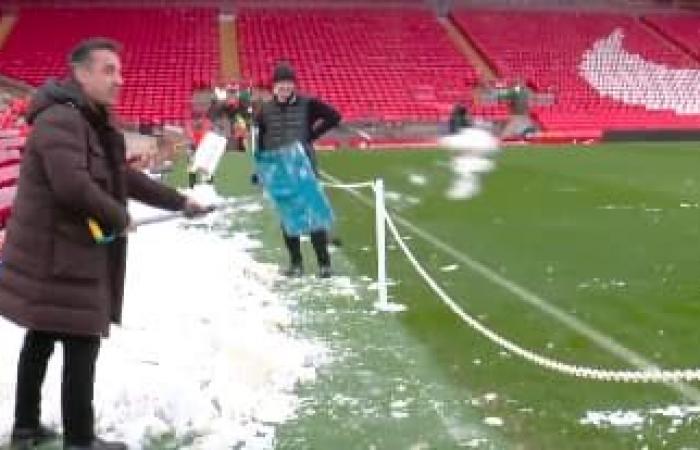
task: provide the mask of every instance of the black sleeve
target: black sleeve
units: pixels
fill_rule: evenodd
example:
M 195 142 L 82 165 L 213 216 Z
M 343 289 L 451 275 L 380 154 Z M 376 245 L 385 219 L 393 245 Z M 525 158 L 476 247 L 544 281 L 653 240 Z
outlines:
M 261 112 L 254 113 L 253 119 L 258 132 L 257 137 L 257 148 L 253 151 L 257 151 L 265 148 L 264 144 L 263 139 L 265 132 L 266 125 Z
M 309 101 L 309 123 L 310 131 L 309 135 L 312 142 L 320 137 L 328 131 L 338 125 L 341 120 L 341 115 L 337 110 L 328 104 L 312 97 Z
M 457 121 L 457 119 L 454 114 L 452 114 L 449 119 L 448 124 L 448 132 L 451 134 L 455 134 L 459 131 L 459 127 Z

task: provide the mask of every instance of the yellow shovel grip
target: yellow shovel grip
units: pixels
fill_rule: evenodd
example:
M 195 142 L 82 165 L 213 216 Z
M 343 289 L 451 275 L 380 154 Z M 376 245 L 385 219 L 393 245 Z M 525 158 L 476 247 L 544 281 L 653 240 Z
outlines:
M 90 231 L 93 238 L 98 242 L 104 239 L 104 234 L 99 224 L 93 219 L 89 218 L 87 221 L 88 227 Z

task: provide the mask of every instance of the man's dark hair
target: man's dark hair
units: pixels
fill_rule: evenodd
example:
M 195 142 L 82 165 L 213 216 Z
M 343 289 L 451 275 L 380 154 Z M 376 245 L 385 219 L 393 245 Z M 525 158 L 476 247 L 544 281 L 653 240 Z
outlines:
M 84 40 L 74 47 L 69 56 L 69 65 L 74 66 L 84 64 L 90 60 L 92 52 L 96 50 L 108 50 L 118 54 L 121 50 L 121 44 L 114 40 L 100 37 L 95 37 Z

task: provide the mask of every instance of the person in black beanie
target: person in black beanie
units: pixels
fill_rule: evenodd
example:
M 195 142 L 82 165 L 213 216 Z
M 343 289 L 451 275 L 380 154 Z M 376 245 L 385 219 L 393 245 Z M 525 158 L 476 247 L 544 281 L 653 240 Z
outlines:
M 296 89 L 296 75 L 290 64 L 282 63 L 276 66 L 273 73 L 273 98 L 263 103 L 256 119 L 260 137 L 259 144 L 259 151 L 273 151 L 297 142 L 301 143 L 314 171 L 318 176 L 318 165 L 313 143 L 317 139 L 340 123 L 341 115 L 336 109 L 316 98 L 297 94 Z M 319 277 L 326 278 L 332 276 L 330 256 L 328 250 L 328 230 L 314 230 L 309 233 L 319 266 Z M 290 264 L 284 275 L 296 277 L 303 275 L 303 267 L 300 240 L 300 236 L 290 236 L 283 230 L 283 237 L 290 256 Z

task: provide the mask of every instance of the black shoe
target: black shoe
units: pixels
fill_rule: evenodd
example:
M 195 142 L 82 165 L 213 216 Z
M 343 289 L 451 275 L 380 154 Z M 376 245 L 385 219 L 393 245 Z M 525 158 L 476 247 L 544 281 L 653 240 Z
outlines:
M 332 270 L 329 264 L 325 266 L 320 266 L 318 274 L 318 278 L 324 279 L 331 278 L 333 274 Z
M 77 445 L 72 445 L 64 444 L 64 450 L 128 450 L 128 447 L 125 443 L 116 441 L 107 441 L 97 438 L 90 443 L 91 444 L 85 446 Z
M 57 432 L 40 424 L 38 428 L 14 428 L 11 435 L 10 449 L 15 450 L 28 450 L 53 440 L 58 439 L 59 435 Z
M 290 278 L 297 278 L 302 276 L 303 274 L 303 268 L 301 264 L 292 264 L 286 269 L 282 272 L 283 275 Z

